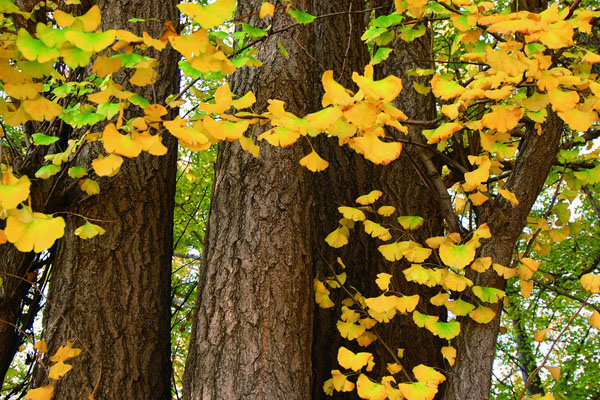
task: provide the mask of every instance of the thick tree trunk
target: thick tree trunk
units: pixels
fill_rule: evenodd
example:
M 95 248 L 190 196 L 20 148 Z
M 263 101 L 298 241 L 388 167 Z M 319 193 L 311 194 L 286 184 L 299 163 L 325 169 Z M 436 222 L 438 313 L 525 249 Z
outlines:
M 70 207 L 69 211 L 102 221 L 107 233 L 89 240 L 81 240 L 74 236 L 74 229 L 83 222 L 80 218 L 68 216 L 65 237 L 59 242 L 55 264 L 52 269 L 51 284 L 45 318 L 45 337 L 51 354 L 68 340 L 75 340 L 75 346 L 83 349 L 81 355 L 72 361 L 73 369 L 56 384 L 55 397 L 63 399 L 86 398 L 93 392 L 96 399 L 170 399 L 170 274 L 172 243 L 172 230 L 177 152 L 176 140 L 170 137 L 162 139 L 169 151 L 165 156 L 157 157 L 144 154 L 134 159 L 125 161 L 117 177 L 100 180 L 101 193 L 78 205 Z M 129 18 L 160 19 L 144 23 L 144 29 L 154 37 L 160 36 L 166 21 L 178 22 L 177 1 L 141 0 L 122 1 L 106 0 L 97 2 L 102 11 L 102 28 L 136 28 Z M 165 50 L 159 55 L 158 79 L 153 88 L 143 90 L 142 95 L 160 102 L 179 89 L 178 58 L 172 51 Z M 45 381 L 45 372 L 37 370 L 36 387 Z M 95 154 L 91 151 L 81 156 L 87 164 Z
M 261 142 L 260 157 L 255 158 L 241 149 L 238 143 L 220 143 L 217 160 L 203 267 L 200 278 L 190 347 L 184 379 L 184 399 L 310 399 L 311 371 L 312 244 L 313 240 L 311 215 L 312 187 L 311 173 L 299 165 L 300 158 L 309 152 L 300 140 L 296 145 L 282 149 Z M 256 46 L 260 51 L 259 58 L 264 64 L 260 69 L 242 68 L 231 79 L 232 90 L 239 94 L 252 90 L 257 95 L 256 112 L 266 111 L 267 99 L 280 99 L 286 102 L 286 109 L 298 115 L 304 115 L 311 111 L 313 65 L 305 51 L 297 45 L 296 40 L 310 52 L 312 47 L 310 27 L 298 26 Z M 263 0 L 238 1 L 237 16 L 247 15 L 260 9 Z M 274 22 L 274 31 L 291 23 L 290 19 L 279 13 Z M 310 13 L 310 1 L 299 1 L 293 5 Z M 256 14 L 247 22 L 255 26 L 267 26 Z M 279 50 L 279 40 L 290 55 L 286 58 Z M 255 136 L 266 128 L 256 126 Z
M 508 201 L 498 196 L 489 210 L 490 216 L 480 222 L 487 222 L 493 236 L 480 247 L 479 257 L 492 257 L 492 262 L 507 266 L 510 264 L 515 243 L 525 224 L 527 216 L 541 190 L 559 149 L 559 140 L 564 127 L 562 121 L 553 111 L 549 111 L 547 120 L 542 127 L 543 135 L 538 135 L 533 129 L 529 130 L 520 149 L 515 165 L 505 187 L 516 195 L 519 204 L 513 207 Z M 469 318 L 460 318 L 461 334 L 456 338 L 457 357 L 455 366 L 451 369 L 448 379 L 448 388 L 444 400 L 481 399 L 488 399 L 490 394 L 492 369 L 503 302 L 499 302 L 490 307 L 497 313 L 495 317 L 489 324 L 480 324 Z M 507 281 L 491 269 L 483 273 L 470 272 L 468 277 L 473 281 L 475 285 L 505 289 Z
M 405 147 L 399 159 L 384 167 L 373 164 L 351 150 L 330 139 L 324 138 L 315 141 L 315 150 L 331 163 L 328 169 L 315 175 L 315 254 L 316 276 L 321 279 L 332 274 L 328 265 L 334 265 L 337 257 L 341 257 L 348 267 L 348 283 L 367 296 L 378 296 L 381 292 L 374 282 L 378 273 L 385 272 L 394 274 L 393 286 L 406 295 L 418 293 L 424 295 L 418 309 L 431 315 L 440 313 L 426 299 L 432 290 L 408 283 L 401 272 L 408 264 L 397 265 L 387 262 L 376 248 L 382 244 L 357 227 L 350 237 L 349 244 L 338 250 L 329 248 L 322 239 L 337 226 L 340 216 L 337 210 L 337 205 L 354 205 L 357 197 L 376 189 L 385 193 L 376 204 L 396 206 L 398 215 L 420 215 L 426 219 L 426 227 L 417 234 L 422 239 L 442 233 L 442 223 L 436 200 L 412 164 L 421 165 L 413 149 Z M 315 56 L 325 69 L 333 69 L 335 78 L 346 87 L 356 89 L 351 79 L 352 71 L 362 72 L 369 58 L 365 45 L 360 39 L 365 27 L 365 14 L 359 13 L 315 21 Z M 386 362 L 393 362 L 383 345 L 376 342 L 365 349 L 352 345 L 341 337 L 336 327 L 339 312 L 317 308 L 315 312 L 313 355 L 314 383 L 313 398 L 330 398 L 324 394 L 322 387 L 324 381 L 331 377 L 331 369 L 338 369 L 337 352 L 342 345 L 357 351 L 370 351 L 376 354 L 376 374 L 390 374 L 385 371 Z M 408 45 L 397 43 L 394 56 L 376 71 L 379 78 L 391 74 L 402 77 L 404 88 L 395 105 L 405 111 L 411 119 L 431 119 L 434 112 L 433 99 L 421 96 L 412 89 L 412 80 L 403 74 L 408 69 L 423 65 L 430 55 L 430 43 L 425 40 Z M 396 316 L 391 323 L 378 326 L 378 332 L 390 348 L 406 348 L 403 366 L 409 371 L 418 363 L 443 368 L 440 351 L 443 344 L 428 331 L 416 327 L 409 316 Z M 320 15 L 343 11 L 358 11 L 364 9 L 364 2 L 357 1 L 349 2 L 317 2 L 315 4 L 315 14 Z M 336 393 L 334 398 L 354 398 L 356 394 Z M 342 294 L 335 291 L 334 298 L 339 307 Z M 387 5 L 393 7 L 393 3 L 381 1 L 373 6 Z M 320 99 L 322 89 L 319 81 L 318 90 Z

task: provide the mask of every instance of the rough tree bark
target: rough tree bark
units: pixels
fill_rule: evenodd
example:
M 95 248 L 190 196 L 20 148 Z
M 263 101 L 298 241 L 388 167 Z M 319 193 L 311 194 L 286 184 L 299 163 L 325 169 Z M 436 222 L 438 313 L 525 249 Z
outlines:
M 379 272 L 392 272 L 395 277 L 393 284 L 396 289 L 407 295 L 418 293 L 424 297 L 418 308 L 427 314 L 444 316 L 426 300 L 434 291 L 408 282 L 400 272 L 410 264 L 387 262 L 376 248 L 382 244 L 357 227 L 350 238 L 349 244 L 338 250 L 329 248 L 322 239 L 338 225 L 337 205 L 354 205 L 357 197 L 377 188 L 385 193 L 377 204 L 396 206 L 398 215 L 420 215 L 426 219 L 425 227 L 416 234 L 420 240 L 443 233 L 442 221 L 436 199 L 416 170 L 421 164 L 413 147 L 406 146 L 399 159 L 386 166 L 376 166 L 351 150 L 327 138 L 318 138 L 314 143 L 316 151 L 330 162 L 329 169 L 315 175 L 315 273 L 319 279 L 332 274 L 328 265 L 334 265 L 336 257 L 340 256 L 348 267 L 348 283 L 365 295 L 376 296 L 381 292 L 374 282 Z M 369 59 L 366 47 L 360 38 L 365 28 L 365 13 L 356 13 L 364 9 L 364 2 L 315 2 L 315 15 L 346 11 L 355 13 L 315 21 L 315 57 L 325 69 L 332 69 L 337 80 L 347 88 L 356 89 L 350 77 L 353 71 L 362 72 Z M 399 40 L 394 43 L 396 55 L 375 70 L 379 79 L 391 74 L 402 77 L 404 89 L 394 104 L 405 112 L 411 120 L 430 120 L 434 114 L 433 98 L 419 95 L 412 87 L 412 78 L 406 76 L 405 71 L 418 66 L 425 68 L 429 66 L 425 60 L 431 58 L 430 42 L 427 37 L 407 45 Z M 440 347 L 444 344 L 429 332 L 417 327 L 409 316 L 397 316 L 391 323 L 378 326 L 378 334 L 393 348 L 406 348 L 403 367 L 409 370 L 420 363 L 443 369 Z M 337 351 L 340 346 L 352 347 L 350 343 L 339 335 L 336 326 L 339 315 L 335 311 L 316 308 L 313 351 L 313 366 L 315 379 L 312 398 L 331 398 L 323 393 L 322 383 L 331 376 L 331 370 L 337 368 Z M 384 346 L 376 342 L 365 350 L 375 352 L 379 375 L 387 374 L 384 361 L 392 361 Z M 380 7 L 381 14 L 388 14 L 393 7 L 393 1 L 370 2 L 375 7 Z M 356 393 L 335 393 L 334 398 L 354 398 Z M 405 140 L 420 133 L 412 128 L 409 136 L 400 136 Z M 318 99 L 323 94 L 319 79 L 317 85 Z M 334 295 L 338 305 L 341 299 L 336 291 Z
M 310 172 L 299 165 L 298 160 L 309 151 L 300 142 L 288 148 L 276 148 L 264 143 L 257 159 L 241 149 L 238 143 L 223 143 L 219 146 L 203 266 L 199 281 L 197 301 L 184 381 L 184 399 L 310 399 L 311 375 L 311 355 L 312 222 L 311 218 L 312 184 Z M 242 68 L 235 73 L 230 82 L 233 91 L 239 94 L 252 90 L 257 95 L 256 112 L 266 111 L 267 99 L 280 99 L 286 102 L 286 109 L 301 116 L 310 112 L 313 104 L 312 93 L 313 66 L 307 54 L 297 43 L 304 43 L 310 53 L 312 47 L 310 27 L 297 26 L 257 46 L 260 51 L 259 58 L 264 64 L 260 69 Z M 244 16 L 260 9 L 263 0 L 238 1 L 237 16 Z M 290 19 L 279 13 L 273 23 L 276 30 L 291 23 Z M 310 0 L 295 2 L 296 7 L 311 12 Z M 255 26 L 268 25 L 255 14 L 247 22 Z M 277 41 L 281 42 L 290 55 L 286 58 L 279 50 Z M 253 136 L 265 129 L 257 126 Z
M 56 383 L 55 398 L 86 398 L 95 390 L 94 397 L 101 399 L 170 399 L 170 275 L 177 147 L 173 137 L 162 138 L 169 151 L 165 156 L 157 157 L 144 154 L 134 159 L 125 161 L 117 177 L 100 180 L 101 194 L 69 207 L 68 211 L 100 220 L 106 229 L 106 235 L 83 241 L 74 236 L 73 230 L 82 223 L 81 218 L 68 216 L 65 236 L 59 243 L 53 268 L 44 325 L 50 355 L 68 340 L 75 340 L 75 346 L 84 350 L 72 363 L 74 367 L 65 377 Z M 105 0 L 96 2 L 103 12 L 102 28 L 136 28 L 129 18 L 159 19 L 145 22 L 144 29 L 154 37 L 160 36 L 166 21 L 178 22 L 177 1 L 144 0 Z M 141 94 L 160 103 L 179 88 L 178 57 L 173 51 L 165 50 L 159 55 L 158 79 L 153 88 L 145 88 Z M 38 370 L 36 374 L 36 387 L 46 381 L 45 372 Z M 86 166 L 94 155 L 94 151 L 82 152 L 82 160 Z

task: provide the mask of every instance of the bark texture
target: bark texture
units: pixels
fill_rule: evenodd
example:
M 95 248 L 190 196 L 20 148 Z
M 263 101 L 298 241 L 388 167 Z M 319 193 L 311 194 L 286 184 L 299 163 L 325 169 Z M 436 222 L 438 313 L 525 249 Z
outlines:
M 55 397 L 63 399 L 86 398 L 93 392 L 96 399 L 170 399 L 170 274 L 172 243 L 172 230 L 177 152 L 175 139 L 168 137 L 162 141 L 169 148 L 166 156 L 158 157 L 142 154 L 137 158 L 125 161 L 118 176 L 100 180 L 101 194 L 66 208 L 71 212 L 97 219 L 106 229 L 106 234 L 89 240 L 81 240 L 74 236 L 74 229 L 83 223 L 81 218 L 67 217 L 66 235 L 59 243 L 53 268 L 44 327 L 51 354 L 68 340 L 74 340 L 74 346 L 83 349 L 81 355 L 72 361 L 73 369 L 56 384 Z M 145 23 L 144 29 L 154 37 L 160 36 L 165 22 L 170 20 L 176 24 L 179 18 L 175 1 L 105 0 L 97 2 L 102 11 L 102 27 L 136 29 L 136 25 L 128 22 L 129 18 L 159 19 Z M 143 88 L 141 95 L 161 103 L 167 95 L 178 92 L 177 54 L 166 49 L 159 55 L 158 79 L 153 88 Z M 94 150 L 82 152 L 81 160 L 86 166 L 94 156 Z M 46 381 L 45 372 L 37 369 L 36 387 Z
M 311 206 L 312 198 L 312 185 L 310 172 L 299 165 L 300 158 L 309 152 L 300 140 L 296 145 L 284 149 L 261 143 L 260 156 L 256 158 L 241 149 L 238 143 L 220 143 L 217 159 L 203 267 L 201 272 L 190 347 L 184 379 L 184 399 L 310 399 L 311 375 L 310 347 L 311 342 L 312 234 Z M 266 109 L 268 99 L 280 99 L 286 102 L 286 110 L 302 116 L 311 111 L 313 65 L 305 51 L 296 44 L 301 42 L 308 52 L 312 48 L 310 27 L 298 26 L 256 46 L 260 50 L 259 59 L 265 64 L 260 69 L 242 68 L 235 73 L 230 82 L 233 91 L 239 94 L 252 90 L 258 98 L 254 108 L 259 113 Z M 238 1 L 237 16 L 247 15 L 260 9 L 263 0 Z M 273 30 L 289 25 L 293 21 L 278 13 Z M 261 21 L 256 14 L 247 22 L 255 26 L 266 26 L 269 22 Z M 293 5 L 310 13 L 310 1 L 299 1 Z M 290 56 L 280 54 L 277 41 L 281 41 Z M 256 126 L 254 136 L 269 127 Z
M 416 233 L 420 240 L 442 232 L 442 223 L 436 199 L 416 171 L 420 163 L 414 149 L 405 147 L 399 159 L 384 167 L 375 165 L 346 146 L 342 147 L 329 138 L 319 138 L 313 143 L 317 152 L 330 163 L 329 168 L 315 176 L 315 275 L 321 279 L 332 274 L 328 265 L 335 265 L 339 255 L 348 267 L 348 284 L 367 296 L 378 296 L 381 292 L 374 282 L 378 273 L 385 272 L 394 274 L 393 286 L 405 295 L 420 293 L 426 300 L 431 290 L 405 281 L 402 270 L 410 264 L 387 262 L 376 248 L 383 243 L 367 235 L 359 224 L 352 233 L 348 244 L 340 249 L 332 249 L 323 241 L 327 234 L 337 227 L 340 214 L 336 211 L 339 205 L 355 205 L 356 198 L 377 189 L 385 193 L 376 205 L 395 205 L 398 215 L 420 215 L 426 219 L 425 227 Z M 360 38 L 365 29 L 366 13 L 356 13 L 364 9 L 364 2 L 327 2 L 315 1 L 315 14 L 320 15 L 345 11 L 353 13 L 315 21 L 315 57 L 325 69 L 333 69 L 335 79 L 348 88 L 357 90 L 350 76 L 354 70 L 362 74 L 369 59 L 366 47 Z M 380 343 L 376 342 L 365 349 L 342 338 L 335 325 L 339 317 L 339 303 L 346 294 L 336 289 L 332 298 L 338 305 L 335 310 L 315 308 L 313 356 L 314 382 L 313 398 L 331 398 L 323 393 L 323 381 L 331 377 L 331 369 L 338 369 L 337 352 L 341 345 L 353 350 L 374 352 L 377 364 L 373 376 L 386 374 L 385 369 L 386 362 L 393 362 L 387 349 Z M 412 119 L 431 119 L 434 112 L 433 99 L 421 96 L 412 89 L 412 80 L 405 75 L 406 70 L 422 65 L 431 53 L 427 39 L 406 45 L 399 41 L 394 43 L 395 51 L 387 63 L 380 65 L 376 71 L 377 79 L 393 74 L 402 78 L 404 89 L 394 104 Z M 443 368 L 439 350 L 443 344 L 426 330 L 417 328 L 411 317 L 398 315 L 391 323 L 377 325 L 378 332 L 391 349 L 406 348 L 403 367 L 409 371 L 418 363 Z M 423 312 L 442 315 L 425 300 L 418 307 Z M 393 1 L 371 2 L 374 7 L 384 6 L 393 9 Z M 357 398 L 356 393 L 334 393 L 334 398 Z M 318 99 L 323 95 L 319 78 L 317 85 Z M 409 137 L 388 133 L 405 140 Z M 419 135 L 418 131 L 412 130 L 411 135 Z M 386 7 L 381 13 L 391 13 Z M 402 380 L 404 376 L 398 375 L 397 379 Z

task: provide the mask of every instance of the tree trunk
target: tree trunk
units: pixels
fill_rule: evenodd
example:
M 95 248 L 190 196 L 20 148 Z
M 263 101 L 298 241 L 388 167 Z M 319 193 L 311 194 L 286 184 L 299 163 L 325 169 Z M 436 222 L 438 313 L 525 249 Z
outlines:
M 80 217 L 67 216 L 66 235 L 59 243 L 53 268 L 44 325 L 50 355 L 69 340 L 75 340 L 75 346 L 83 349 L 81 355 L 72 362 L 73 368 L 65 377 L 56 382 L 55 398 L 86 398 L 93 392 L 97 399 L 170 399 L 170 275 L 172 244 L 172 230 L 177 152 L 176 141 L 171 136 L 163 139 L 169 153 L 159 158 L 145 153 L 134 159 L 126 160 L 115 178 L 100 179 L 101 193 L 67 210 L 99 221 L 106 229 L 106 234 L 85 241 L 74 236 L 74 229 L 83 223 Z M 119 1 L 105 0 L 97 3 L 102 11 L 102 29 L 127 27 L 135 31 L 136 25 L 127 21 L 131 18 L 159 19 L 145 22 L 144 29 L 153 37 L 159 37 L 166 21 L 179 22 L 176 1 L 142 0 Z M 179 89 L 178 57 L 174 52 L 165 50 L 159 55 L 158 79 L 153 88 L 141 90 L 142 95 L 160 102 Z M 86 166 L 95 155 L 92 150 L 81 156 Z M 37 370 L 36 387 L 46 380 L 44 372 Z
M 310 399 L 311 376 L 312 246 L 313 239 L 311 214 L 312 190 L 312 173 L 299 165 L 300 158 L 309 152 L 300 140 L 296 145 L 284 149 L 261 143 L 260 157 L 255 158 L 241 149 L 239 143 L 221 143 L 218 152 L 203 266 L 200 277 L 192 334 L 184 379 L 184 399 Z M 254 111 L 263 112 L 267 105 L 267 99 L 280 99 L 286 102 L 286 109 L 301 116 L 311 111 L 313 66 L 306 52 L 296 44 L 296 40 L 310 52 L 312 47 L 310 27 L 298 26 L 258 45 L 260 59 L 264 64 L 260 69 L 242 68 L 235 73 L 230 82 L 233 91 L 239 94 L 252 90 L 258 96 Z M 238 1 L 237 16 L 247 15 L 260 9 L 263 0 Z M 279 12 L 272 28 L 278 29 L 292 22 Z M 305 0 L 293 4 L 300 9 L 311 12 L 310 2 Z M 267 26 L 254 14 L 247 22 L 255 26 Z M 279 50 L 279 40 L 290 55 L 286 58 Z M 256 126 L 255 136 L 266 128 Z
M 347 245 L 340 249 L 329 248 L 323 241 L 327 234 L 337 227 L 340 216 L 336 209 L 338 205 L 355 205 L 356 198 L 373 190 L 381 190 L 384 194 L 377 204 L 396 206 L 396 215 L 420 215 L 426 219 L 426 227 L 416 234 L 422 240 L 442 233 L 443 229 L 437 202 L 428 188 L 415 170 L 413 163 L 421 165 L 413 148 L 405 147 L 399 159 L 384 167 L 375 165 L 349 148 L 340 146 L 329 138 L 318 138 L 314 144 L 316 151 L 331 164 L 328 169 L 315 175 L 315 254 L 316 276 L 321 279 L 332 274 L 328 265 L 334 265 L 337 257 L 341 257 L 348 267 L 348 284 L 367 296 L 378 296 L 382 291 L 374 284 L 378 273 L 385 272 L 394 274 L 393 286 L 407 296 L 418 293 L 423 296 L 418 308 L 423 312 L 446 318 L 426 300 L 434 290 L 407 282 L 401 271 L 411 264 L 387 262 L 376 248 L 383 243 L 369 236 L 358 225 L 352 234 Z M 335 77 L 344 87 L 356 89 L 350 77 L 353 71 L 362 72 L 369 59 L 365 44 L 360 39 L 365 27 L 365 14 L 357 13 L 315 21 L 316 59 L 327 69 L 333 69 Z M 315 380 L 312 398 L 331 398 L 324 394 L 322 387 L 324 381 L 331 377 L 331 369 L 337 369 L 337 352 L 340 346 L 350 347 L 354 351 L 368 351 L 376 353 L 376 375 L 390 374 L 385 370 L 386 362 L 393 362 L 385 347 L 376 342 L 365 349 L 351 344 L 341 337 L 335 324 L 339 318 L 339 304 L 345 294 L 334 291 L 333 298 L 338 311 L 316 308 L 313 351 L 313 365 Z M 398 41 L 394 50 L 398 53 L 376 71 L 378 78 L 391 74 L 402 77 L 404 88 L 395 105 L 405 111 L 411 119 L 431 119 L 434 112 L 433 97 L 426 98 L 413 91 L 411 78 L 406 77 L 404 71 L 417 66 L 429 67 L 423 63 L 430 57 L 430 45 L 427 39 L 406 45 Z M 443 368 L 440 350 L 443 343 L 429 332 L 415 326 L 411 317 L 398 315 L 390 323 L 377 325 L 378 333 L 391 348 L 406 348 L 403 365 L 409 371 L 418 364 Z M 315 2 L 315 14 L 319 15 L 344 11 L 358 11 L 364 8 L 364 2 L 354 1 L 351 8 L 348 2 Z M 357 393 L 335 393 L 333 398 L 355 398 Z M 393 3 L 381 1 L 372 5 L 376 7 L 384 5 L 393 7 Z M 320 100 L 322 89 L 319 81 L 318 90 Z

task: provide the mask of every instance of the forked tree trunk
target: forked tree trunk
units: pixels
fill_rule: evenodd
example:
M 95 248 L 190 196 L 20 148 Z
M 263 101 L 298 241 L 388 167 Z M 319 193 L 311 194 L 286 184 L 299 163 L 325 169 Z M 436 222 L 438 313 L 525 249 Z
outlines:
M 262 142 L 259 158 L 255 158 L 241 149 L 239 143 L 221 143 L 218 151 L 204 260 L 199 282 L 190 347 L 184 379 L 184 399 L 274 399 L 301 400 L 310 398 L 311 374 L 312 241 L 311 203 L 312 199 L 312 177 L 309 171 L 300 166 L 299 161 L 308 151 L 305 142 L 300 141 L 293 146 L 281 149 Z M 260 69 L 244 67 L 235 73 L 230 82 L 233 91 L 240 95 L 252 90 L 258 99 L 253 109 L 257 112 L 265 111 L 268 99 L 285 100 L 287 110 L 301 116 L 311 112 L 313 65 L 307 54 L 297 43 L 301 43 L 310 53 L 312 47 L 310 26 L 298 26 L 256 46 L 260 51 L 258 57 L 264 64 Z M 260 9 L 263 0 L 238 1 L 237 17 L 247 15 Z M 273 23 L 274 30 L 288 25 L 293 21 L 279 11 Z M 268 23 L 255 15 L 243 22 L 265 27 Z M 310 0 L 294 2 L 295 7 L 311 12 Z M 290 55 L 285 56 L 279 51 L 278 40 Z M 253 137 L 267 128 L 256 126 Z
M 330 164 L 328 169 L 315 175 L 315 254 L 316 276 L 321 279 L 332 274 L 328 265 L 335 265 L 339 255 L 348 267 L 348 285 L 355 287 L 367 296 L 378 296 L 382 291 L 374 284 L 378 273 L 385 272 L 394 274 L 393 287 L 406 295 L 419 294 L 423 297 L 419 305 L 419 311 L 445 318 L 445 314 L 427 302 L 434 290 L 406 282 L 402 270 L 410 264 L 387 262 L 376 248 L 384 243 L 367 235 L 359 224 L 352 233 L 348 244 L 340 249 L 330 249 L 324 241 L 325 236 L 337 227 L 340 216 L 336 209 L 340 204 L 353 206 L 357 197 L 376 189 L 385 193 L 376 205 L 391 205 L 397 208 L 397 215 L 420 215 L 427 221 L 417 235 L 420 241 L 443 231 L 438 202 L 414 168 L 420 168 L 421 163 L 413 148 L 405 146 L 399 159 L 385 166 L 376 166 L 347 147 L 341 147 L 331 138 L 315 140 L 315 148 Z M 332 69 L 337 80 L 347 88 L 357 89 L 350 78 L 353 71 L 362 72 L 369 59 L 365 44 L 360 40 L 365 28 L 365 14 L 356 12 L 364 9 L 364 2 L 357 1 L 349 2 L 317 2 L 315 6 L 315 14 L 320 15 L 349 10 L 354 13 L 315 21 L 316 59 L 327 69 Z M 331 377 L 331 369 L 338 369 L 337 352 L 341 345 L 357 351 L 375 352 L 377 375 L 389 374 L 385 369 L 386 362 L 394 362 L 385 347 L 377 341 L 365 349 L 361 348 L 341 337 L 336 327 L 341 299 L 347 296 L 338 290 L 334 294 L 337 307 L 332 310 L 316 309 L 313 354 L 314 381 L 313 398 L 331 398 L 323 393 L 323 381 Z M 405 112 L 411 120 L 430 120 L 434 114 L 434 98 L 421 96 L 412 88 L 412 79 L 404 74 L 407 70 L 419 66 L 427 69 L 431 51 L 428 38 L 406 45 L 398 39 L 394 44 L 395 55 L 382 65 L 376 67 L 376 80 L 391 74 L 402 77 L 404 89 L 394 104 Z M 410 316 L 398 315 L 390 323 L 377 325 L 378 332 L 391 349 L 404 348 L 403 366 L 409 371 L 419 363 L 443 369 L 440 349 L 443 343 L 429 332 L 416 326 Z M 394 7 L 390 1 L 371 2 L 374 7 L 387 6 L 381 13 L 388 14 Z M 357 393 L 335 393 L 333 398 L 355 398 Z M 417 135 L 418 131 L 411 128 L 411 135 Z M 322 91 L 318 81 L 319 100 Z M 401 133 L 401 139 L 408 139 Z M 399 374 L 397 380 L 404 380 Z
M 83 223 L 82 218 L 67 216 L 66 235 L 59 243 L 53 268 L 44 325 L 44 337 L 49 344 L 50 354 L 69 340 L 75 340 L 75 346 L 83 349 L 81 355 L 72 361 L 73 369 L 56 383 L 55 398 L 65 399 L 86 398 L 95 390 L 94 397 L 98 399 L 170 399 L 170 273 L 172 246 L 172 230 L 177 152 L 176 140 L 169 137 L 162 140 L 169 150 L 165 156 L 155 157 L 144 153 L 137 158 L 125 161 L 117 177 L 100 179 L 101 193 L 77 205 L 70 207 L 68 211 L 99 220 L 107 234 L 88 240 L 81 240 L 74 235 L 74 229 Z M 136 25 L 127 21 L 131 18 L 159 19 L 145 22 L 144 29 L 155 38 L 160 36 L 166 21 L 178 22 L 179 17 L 175 1 L 145 0 L 104 0 L 97 3 L 102 11 L 102 28 L 128 28 L 135 31 Z M 158 79 L 153 88 L 147 87 L 141 92 L 146 98 L 160 102 L 179 89 L 178 57 L 173 51 L 165 50 L 159 56 Z M 37 370 L 36 387 L 45 382 L 45 371 Z M 83 165 L 88 165 L 95 153 L 91 151 L 82 156 Z

